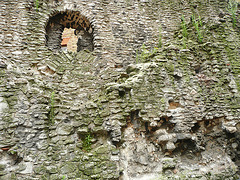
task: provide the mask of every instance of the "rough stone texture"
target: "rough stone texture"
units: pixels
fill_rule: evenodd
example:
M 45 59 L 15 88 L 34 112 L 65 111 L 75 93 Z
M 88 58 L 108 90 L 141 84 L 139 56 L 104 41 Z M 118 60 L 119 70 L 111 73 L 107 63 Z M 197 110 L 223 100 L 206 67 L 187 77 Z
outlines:
M 238 179 L 240 163 L 240 101 L 239 32 L 239 8 L 236 13 L 237 23 L 234 28 L 231 15 L 227 10 L 227 0 L 205 0 L 187 1 L 168 0 L 164 1 L 144 0 L 139 1 L 83 0 L 62 0 L 56 1 L 39 0 L 39 8 L 33 0 L 1 0 L 0 13 L 0 119 L 0 179 L 135 179 L 196 179 Z M 93 34 L 94 52 L 82 50 L 77 53 L 53 51 L 46 46 L 46 28 L 50 18 L 61 12 L 79 12 L 88 19 L 94 29 Z M 201 18 L 200 32 L 203 37 L 202 42 L 199 41 L 198 33 L 191 20 L 193 14 L 197 19 Z M 184 39 L 181 18 L 182 14 L 185 18 L 188 36 Z M 54 38 L 50 41 L 57 47 L 62 42 Z

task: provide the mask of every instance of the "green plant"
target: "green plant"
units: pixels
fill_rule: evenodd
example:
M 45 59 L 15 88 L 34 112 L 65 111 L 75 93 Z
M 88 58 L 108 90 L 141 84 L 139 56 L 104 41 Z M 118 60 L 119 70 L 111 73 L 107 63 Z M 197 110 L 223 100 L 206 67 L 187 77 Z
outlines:
M 10 149 L 9 154 L 14 155 L 18 154 L 17 153 L 17 151 L 15 150 L 11 150 Z
M 146 47 L 144 43 L 143 44 L 141 47 L 141 57 L 142 59 L 146 59 L 149 53 L 149 52 Z
M 199 25 L 202 27 L 203 26 L 201 16 L 199 16 Z
M 66 177 L 64 176 L 62 176 L 62 180 L 65 180 Z
M 181 25 L 183 38 L 183 44 L 185 50 L 186 48 L 186 40 L 188 37 L 187 27 L 186 24 L 184 16 L 182 15 L 181 21 Z
M 152 48 L 154 49 L 150 51 L 148 50 L 147 49 L 144 43 L 143 44 L 140 49 L 141 50 L 136 50 L 136 63 L 141 63 L 146 61 L 146 60 L 155 56 L 158 50 L 158 48 L 156 47 Z M 141 53 L 141 54 L 139 53 L 140 51 Z
M 90 133 L 86 135 L 83 141 L 82 146 L 84 151 L 89 152 L 91 149 L 92 142 L 91 142 L 93 138 Z
M 37 11 L 39 7 L 39 0 L 35 0 L 35 5 Z
M 50 101 L 50 106 L 49 119 L 49 123 L 52 124 L 54 123 L 55 111 L 54 113 L 55 99 L 55 94 L 54 90 L 51 94 Z
M 187 39 L 188 35 L 187 28 L 184 16 L 182 15 L 181 19 L 182 21 L 181 25 L 182 29 L 182 33 L 183 37 L 186 37 Z
M 146 59 L 147 59 L 149 52 L 146 48 L 145 44 L 143 43 L 140 49 L 141 50 L 136 50 L 136 63 L 141 63 Z M 138 53 L 141 52 L 141 54 Z
M 136 50 L 136 62 L 138 65 L 139 61 L 139 57 L 138 50 Z
M 227 9 L 229 13 L 230 13 L 232 17 L 233 27 L 235 27 L 237 22 L 236 15 L 238 4 L 237 2 L 233 0 L 229 0 Z
M 203 36 L 202 35 L 199 27 L 202 26 L 202 23 L 200 15 L 198 20 L 196 20 L 195 15 L 192 15 L 192 19 L 193 27 L 194 25 L 196 32 L 197 30 L 197 37 L 199 42 L 202 43 L 203 39 Z
M 162 46 L 162 30 L 160 25 L 159 30 L 158 42 L 158 46 L 156 47 L 161 48 Z

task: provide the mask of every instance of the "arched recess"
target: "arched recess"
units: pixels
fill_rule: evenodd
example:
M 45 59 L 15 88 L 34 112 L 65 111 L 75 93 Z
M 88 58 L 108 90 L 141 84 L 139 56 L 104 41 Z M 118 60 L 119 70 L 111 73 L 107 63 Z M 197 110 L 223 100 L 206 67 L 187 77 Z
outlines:
M 70 28 L 75 29 L 74 33 L 77 37 L 78 38 L 77 45 L 77 51 L 80 51 L 86 49 L 90 51 L 93 51 L 94 47 L 93 42 L 93 29 L 89 20 L 84 16 L 79 13 L 81 12 L 75 11 L 67 11 L 63 12 L 60 12 L 49 18 L 49 20 L 46 26 L 46 46 L 53 50 L 57 50 L 61 49 L 62 35 L 64 28 Z

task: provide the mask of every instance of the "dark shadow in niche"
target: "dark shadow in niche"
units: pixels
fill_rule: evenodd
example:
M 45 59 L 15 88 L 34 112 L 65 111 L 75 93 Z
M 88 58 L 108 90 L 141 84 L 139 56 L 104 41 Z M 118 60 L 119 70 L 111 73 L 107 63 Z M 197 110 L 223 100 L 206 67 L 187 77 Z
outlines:
M 80 12 L 72 11 L 67 11 L 63 12 L 60 12 L 49 18 L 49 20 L 46 26 L 46 46 L 50 48 L 52 50 L 61 50 L 62 35 L 64 28 L 70 28 L 75 29 L 74 35 L 75 34 L 78 38 L 77 47 L 77 51 L 85 50 L 92 51 L 93 51 L 94 47 L 93 42 L 93 29 L 90 22 L 86 17 L 81 15 Z

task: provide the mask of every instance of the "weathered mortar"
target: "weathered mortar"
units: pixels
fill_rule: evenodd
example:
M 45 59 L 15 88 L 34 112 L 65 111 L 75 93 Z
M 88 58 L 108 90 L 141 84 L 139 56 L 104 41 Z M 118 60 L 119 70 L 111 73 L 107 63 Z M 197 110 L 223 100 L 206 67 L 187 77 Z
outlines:
M 0 179 L 7 179 L 85 179 L 135 179 L 163 178 L 171 176 L 184 179 L 199 178 L 237 178 L 237 167 L 240 163 L 239 126 L 240 109 L 239 84 L 239 23 L 233 29 L 230 15 L 226 10 L 227 2 L 203 0 L 199 1 L 115 1 L 101 0 L 84 1 L 65 0 L 57 2 L 40 1 L 37 11 L 33 1 L 14 1 L 2 0 L 0 10 L 1 17 L 0 52 L 0 80 L 1 84 L 0 113 L 1 117 L 0 126 L 1 133 L 0 142 L 1 153 L 0 157 Z M 65 53 L 48 49 L 45 44 L 45 28 L 50 17 L 66 10 L 78 11 L 90 21 L 94 29 L 94 52 Z M 203 22 L 201 29 L 203 36 L 203 43 L 199 43 L 196 32 L 190 20 L 192 14 L 200 15 Z M 185 16 L 188 32 L 187 49 L 183 49 L 181 22 L 181 15 Z M 162 48 L 154 49 L 159 45 L 159 33 L 161 33 Z

